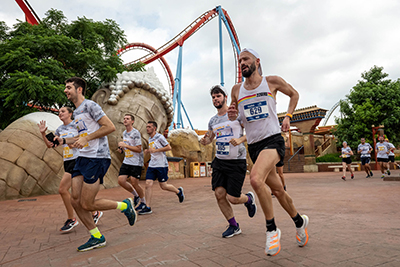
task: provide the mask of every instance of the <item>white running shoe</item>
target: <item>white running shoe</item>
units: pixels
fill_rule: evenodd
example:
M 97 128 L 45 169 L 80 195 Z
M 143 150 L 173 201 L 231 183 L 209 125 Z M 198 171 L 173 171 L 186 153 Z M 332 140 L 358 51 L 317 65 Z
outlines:
M 265 254 L 269 256 L 273 256 L 277 255 L 280 251 L 281 247 L 280 242 L 281 233 L 280 229 L 277 228 L 275 231 L 267 231 L 266 234 L 267 239 L 266 241 L 266 245 Z
M 299 246 L 302 247 L 306 245 L 308 241 L 309 238 L 307 230 L 309 219 L 307 215 L 301 215 L 301 216 L 303 219 L 303 226 L 299 228 L 296 228 L 296 240 Z

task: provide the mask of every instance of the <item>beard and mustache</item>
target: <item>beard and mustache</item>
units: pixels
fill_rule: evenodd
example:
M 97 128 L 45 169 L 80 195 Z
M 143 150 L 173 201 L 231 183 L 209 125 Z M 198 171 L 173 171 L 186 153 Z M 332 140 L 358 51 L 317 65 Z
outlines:
M 242 69 L 242 76 L 246 78 L 250 77 L 252 74 L 256 69 L 256 66 L 254 61 L 250 66 L 245 65 L 245 67 L 249 68 L 247 70 L 243 70 L 243 66 Z
M 225 102 L 225 98 L 224 98 L 221 103 L 221 104 L 217 106 L 214 104 L 215 108 L 220 109 L 223 107 L 226 101 Z

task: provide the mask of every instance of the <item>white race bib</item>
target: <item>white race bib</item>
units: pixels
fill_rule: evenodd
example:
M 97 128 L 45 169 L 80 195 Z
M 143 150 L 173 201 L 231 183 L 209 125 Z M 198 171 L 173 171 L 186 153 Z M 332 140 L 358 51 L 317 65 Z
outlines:
M 261 102 L 257 102 L 249 104 L 243 106 L 244 110 L 244 114 L 248 122 L 251 122 L 259 120 L 266 119 L 269 115 L 269 108 L 267 104 L 267 101 L 259 101 Z
M 229 153 L 230 143 L 228 142 L 216 142 L 217 154 L 222 155 L 229 155 Z

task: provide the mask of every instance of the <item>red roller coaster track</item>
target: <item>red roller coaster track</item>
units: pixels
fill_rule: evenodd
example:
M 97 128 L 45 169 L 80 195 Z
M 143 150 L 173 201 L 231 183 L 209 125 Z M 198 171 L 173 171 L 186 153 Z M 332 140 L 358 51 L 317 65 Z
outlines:
M 156 60 L 161 60 L 161 61 L 169 79 L 169 81 L 171 88 L 171 93 L 173 93 L 174 85 L 174 78 L 168 64 L 163 56 L 170 52 L 180 45 L 181 47 L 186 39 L 187 39 L 202 27 L 218 15 L 216 8 L 206 12 L 200 16 L 190 24 L 182 31 L 167 43 L 157 49 L 143 43 L 131 43 L 121 48 L 117 52 L 117 54 L 120 55 L 130 50 L 135 47 L 144 48 L 152 52 L 134 61 L 127 63 L 127 65 L 132 63 L 141 62 L 145 64 L 148 64 Z M 222 9 L 223 12 L 227 20 L 230 29 L 240 50 L 240 46 L 238 37 L 232 22 L 226 10 Z M 242 81 L 241 71 L 240 71 L 238 63 L 238 54 L 235 48 L 233 50 L 235 55 L 236 67 L 236 82 L 238 83 Z

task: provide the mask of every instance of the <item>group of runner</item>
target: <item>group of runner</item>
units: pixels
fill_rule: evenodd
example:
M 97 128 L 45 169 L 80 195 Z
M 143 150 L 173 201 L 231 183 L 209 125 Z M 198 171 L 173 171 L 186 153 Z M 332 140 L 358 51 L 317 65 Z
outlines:
M 389 175 L 391 174 L 390 170 L 391 164 L 395 164 L 399 168 L 400 168 L 399 164 L 395 162 L 395 155 L 394 153 L 395 147 L 388 139 L 381 135 L 377 138 L 379 142 L 376 145 L 375 150 L 377 154 L 377 165 L 378 163 L 380 168 L 381 174 L 381 178 L 385 178 L 385 174 Z M 358 146 L 357 151 L 360 155 L 361 163 L 366 173 L 366 178 L 369 178 L 373 176 L 373 173 L 370 165 L 371 159 L 371 153 L 373 150 L 372 146 L 366 142 L 365 138 L 361 138 L 361 142 Z M 346 168 L 348 168 L 351 175 L 351 179 L 355 178 L 351 166 L 352 161 L 351 158 L 354 154 L 350 147 L 345 140 L 342 144 L 341 154 L 340 157 L 342 158 L 343 174 L 342 179 L 346 181 Z
M 271 256 L 277 255 L 281 249 L 281 230 L 276 226 L 271 193 L 277 198 L 280 204 L 292 219 L 296 228 L 296 242 L 301 247 L 307 245 L 309 217 L 300 214 L 295 207 L 291 198 L 285 190 L 277 171 L 283 164 L 285 145 L 281 131 L 289 131 L 291 119 L 299 98 L 298 92 L 282 78 L 277 76 L 263 76 L 258 53 L 251 49 L 243 49 L 239 56 L 239 64 L 245 81 L 233 86 L 231 93 L 231 105 L 227 105 L 227 94 L 222 86 L 214 86 L 210 91 L 217 114 L 210 119 L 208 132 L 200 141 L 204 146 L 216 138 L 216 156 L 212 163 L 212 185 L 219 208 L 229 224 L 228 228 L 223 232 L 222 237 L 227 238 L 240 234 L 241 230 L 232 210 L 231 204 L 244 204 L 250 217 L 254 216 L 257 210 L 254 193 L 249 191 L 246 195 L 241 192 L 246 173 L 246 149 L 243 143 L 247 139 L 249 156 L 254 164 L 250 174 L 250 183 L 258 199 L 266 221 L 266 239 L 265 254 Z M 106 240 L 95 225 L 95 216 L 100 217 L 102 213 L 91 211 L 101 211 L 113 209 L 120 210 L 128 219 L 130 225 L 134 225 L 137 218 L 136 209 L 140 215 L 152 213 L 150 206 L 153 183 L 157 178 L 162 189 L 176 193 L 181 203 L 184 199 L 183 190 L 167 183 L 168 164 L 165 153 L 171 148 L 164 136 L 157 132 L 157 122 L 149 121 L 146 128 L 149 137 L 149 148 L 143 151 L 152 155 L 146 174 L 146 187 L 144 191 L 138 183 L 143 164 L 143 153 L 140 133 L 133 127 L 134 117 L 128 113 L 124 117 L 124 125 L 126 129 L 123 133 L 123 141 L 118 143 L 119 151 L 126 154 L 119 173 L 118 183 L 135 197 L 120 202 L 95 198 L 111 161 L 107 135 L 115 131 L 115 127 L 98 104 L 85 98 L 86 83 L 82 78 L 74 77 L 66 80 L 65 92 L 67 97 L 76 107 L 71 118 L 72 111 L 65 108 L 60 109 L 60 119 L 64 122 L 56 132 L 55 138 L 64 148 L 64 166 L 66 174 L 60 187 L 60 194 L 71 188 L 70 202 L 81 221 L 91 233 L 89 241 L 77 248 L 79 252 L 106 246 Z M 290 98 L 288 109 L 281 128 L 276 111 L 276 95 L 279 90 Z M 45 122 L 40 122 L 39 127 L 43 137 L 46 131 Z M 76 221 L 66 203 L 68 220 Z M 47 146 L 58 146 L 47 141 L 44 137 Z M 243 128 L 247 133 L 243 136 Z
M 149 121 L 146 128 L 149 137 L 149 148 L 143 152 L 151 155 L 150 163 L 146 173 L 146 184 L 145 195 L 138 183 L 141 174 L 143 163 L 143 153 L 140 133 L 133 127 L 134 117 L 128 113 L 124 117 L 124 124 L 126 129 L 123 133 L 123 141 L 119 143 L 119 151 L 125 153 L 124 161 L 120 169 L 118 181 L 121 186 L 133 194 L 134 199 L 128 198 L 120 202 L 96 198 L 104 177 L 111 163 L 111 159 L 107 135 L 116 130 L 115 126 L 106 115 L 98 104 L 91 100 L 85 99 L 86 83 L 82 78 L 72 77 L 65 81 L 65 91 L 67 98 L 77 107 L 74 111 L 67 107 L 60 108 L 59 117 L 63 123 L 55 132 L 54 138 L 47 138 L 45 134 L 47 129 L 45 120 L 37 124 L 47 146 L 52 147 L 63 146 L 64 169 L 65 173 L 60 183 L 59 190 L 66 208 L 68 218 L 60 231 L 67 232 L 77 225 L 78 221 L 73 216 L 72 207 L 91 235 L 88 241 L 76 249 L 80 251 L 85 251 L 106 246 L 105 237 L 100 232 L 96 225 L 102 215 L 102 211 L 114 209 L 119 210 L 128 218 L 129 225 L 133 226 L 137 219 L 137 211 L 141 214 L 148 214 L 152 212 L 150 206 L 153 181 L 158 179 L 161 188 L 176 193 L 180 203 L 184 200 L 183 189 L 167 184 L 168 176 L 168 164 L 165 152 L 171 149 L 164 136 L 157 132 L 157 122 Z M 71 194 L 68 192 L 71 187 Z

